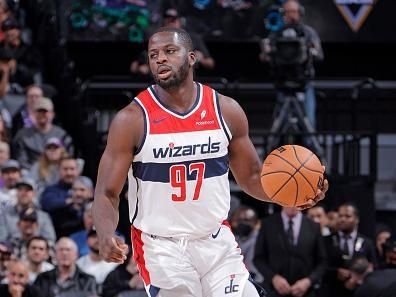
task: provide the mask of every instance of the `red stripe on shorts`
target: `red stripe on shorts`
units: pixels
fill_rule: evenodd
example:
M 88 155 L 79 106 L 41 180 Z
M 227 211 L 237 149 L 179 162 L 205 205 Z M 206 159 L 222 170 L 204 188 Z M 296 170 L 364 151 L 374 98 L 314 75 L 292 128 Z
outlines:
M 141 237 L 142 233 L 142 231 L 138 229 L 137 229 L 132 226 L 131 229 L 131 234 L 133 249 L 133 258 L 138 267 L 141 276 L 146 286 L 150 284 L 151 283 L 150 278 L 149 272 L 146 268 L 145 263 L 143 246 L 144 244 Z
M 225 219 L 222 223 L 222 225 L 224 225 L 230 228 L 231 230 L 231 226 L 230 223 L 226 220 Z

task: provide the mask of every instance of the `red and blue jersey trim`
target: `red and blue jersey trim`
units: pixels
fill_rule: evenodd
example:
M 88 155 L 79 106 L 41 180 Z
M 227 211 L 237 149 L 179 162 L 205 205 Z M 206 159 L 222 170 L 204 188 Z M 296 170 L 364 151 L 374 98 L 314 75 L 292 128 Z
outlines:
M 158 134 L 179 133 L 197 131 L 217 130 L 222 128 L 223 124 L 219 123 L 219 119 L 213 91 L 210 87 L 197 83 L 197 96 L 193 105 L 186 113 L 180 113 L 172 110 L 159 99 L 153 87 L 150 87 L 136 96 L 137 101 L 144 108 L 147 121 L 147 127 L 148 133 L 153 135 Z
M 149 162 L 145 163 L 141 162 L 134 162 L 132 166 L 134 176 L 139 179 L 143 181 L 170 183 L 169 177 L 169 173 L 170 167 L 176 164 L 179 165 L 185 165 L 187 169 L 190 164 L 196 163 L 198 162 L 205 163 L 205 170 L 203 178 L 205 179 L 226 174 L 229 168 L 229 162 L 228 155 L 222 157 L 216 158 L 197 160 L 188 161 L 171 163 L 153 163 Z M 196 180 L 196 174 L 198 174 L 194 171 L 187 174 L 187 180 Z

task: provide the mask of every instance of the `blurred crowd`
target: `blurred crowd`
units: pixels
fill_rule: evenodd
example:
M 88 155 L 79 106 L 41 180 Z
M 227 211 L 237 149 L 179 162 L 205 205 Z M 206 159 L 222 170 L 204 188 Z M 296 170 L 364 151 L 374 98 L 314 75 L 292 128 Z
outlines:
M 395 296 L 396 280 L 396 234 L 387 226 L 378 224 L 374 241 L 359 232 L 360 215 L 356 205 L 346 201 L 336 209 L 328 210 L 322 205 L 318 205 L 303 213 L 295 208 L 283 207 L 280 212 L 271 215 L 260 221 L 253 207 L 241 206 L 236 209 L 230 219 L 232 228 L 245 259 L 246 266 L 255 280 L 264 286 L 270 296 L 345 297 L 390 297 Z
M 76 157 L 76 149 L 72 138 L 58 120 L 53 99 L 57 91 L 46 80 L 40 36 L 31 24 L 32 10 L 28 1 L 22 1 L 17 9 L 14 1 L 0 0 L 0 296 L 25 297 L 34 296 L 47 297 L 85 296 L 89 297 L 144 296 L 144 286 L 130 253 L 124 265 L 104 262 L 98 252 L 98 239 L 92 220 L 91 208 L 95 183 L 88 177 L 83 175 L 85 161 Z M 392 297 L 396 289 L 396 236 L 387 226 L 378 226 L 375 241 L 359 233 L 359 210 L 354 204 L 346 203 L 333 210 L 326 210 L 324 206 L 317 206 L 304 213 L 292 208 L 286 208 L 260 221 L 255 209 L 241 205 L 232 212 L 230 223 L 246 261 L 246 265 L 255 281 L 264 286 L 271 296 L 321 296 Z M 162 25 L 185 28 L 192 33 L 200 66 L 211 70 L 215 64 L 201 36 L 207 35 L 209 31 L 215 35 L 239 34 L 244 37 L 252 26 L 240 26 L 242 21 L 251 25 L 263 2 L 255 1 L 207 1 L 223 11 L 219 17 L 212 16 L 219 11 L 205 5 L 206 1 L 163 1 Z M 147 62 L 144 53 L 140 58 L 133 61 L 130 68 L 133 73 L 148 74 Z M 208 14 L 213 23 L 205 22 Z

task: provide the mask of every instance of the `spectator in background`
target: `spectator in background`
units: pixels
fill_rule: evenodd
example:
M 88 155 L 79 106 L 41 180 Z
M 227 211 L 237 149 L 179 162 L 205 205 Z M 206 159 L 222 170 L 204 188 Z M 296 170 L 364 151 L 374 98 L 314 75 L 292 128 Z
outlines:
M 4 206 L 0 204 L 0 241 L 3 240 L 5 240 L 7 237 L 7 230 L 5 226 L 6 224 L 4 210 L 5 207 Z
M 0 297 L 40 297 L 42 296 L 38 290 L 30 285 L 29 284 L 29 278 L 28 269 L 25 263 L 19 260 L 12 260 L 9 265 L 7 276 L 8 283 L 6 284 L 0 285 Z
M 211 56 L 208 49 L 200 35 L 192 32 L 188 32 L 193 42 L 194 50 L 196 54 L 196 63 L 195 68 L 200 67 L 207 69 L 213 69 L 215 66 L 215 61 Z M 139 56 L 137 60 L 132 61 L 130 69 L 133 74 L 139 74 L 147 77 L 150 73 L 147 57 L 147 51 L 143 51 Z M 163 16 L 163 27 L 179 28 L 183 27 L 181 18 L 180 18 L 177 10 L 172 8 L 166 10 Z
M 81 257 L 88 254 L 89 252 L 89 248 L 87 244 L 87 235 L 89 231 L 93 228 L 93 222 L 92 213 L 91 206 L 92 208 L 92 203 L 87 203 L 84 209 L 83 220 L 84 230 L 79 231 L 74 233 L 70 235 L 70 238 L 74 240 L 76 243 L 78 247 L 79 255 Z
M 139 274 L 137 266 L 133 259 L 132 254 L 131 250 L 128 255 L 128 259 L 122 264 L 117 267 L 111 272 L 107 276 L 103 284 L 103 288 L 102 297 L 116 297 L 123 293 L 127 296 L 132 291 L 136 291 L 138 290 L 142 292 L 142 296 L 146 296 L 144 292 L 144 283 Z
M 61 140 L 66 150 L 73 156 L 73 149 L 72 140 L 65 130 L 58 126 L 53 124 L 53 120 L 55 116 L 53 102 L 48 98 L 42 97 L 35 101 L 34 105 L 33 105 L 35 113 L 34 117 L 36 122 L 35 126 L 28 128 L 24 128 L 18 131 L 13 142 L 14 146 L 14 153 L 17 159 L 25 169 L 30 169 L 32 165 L 36 162 L 44 150 L 47 140 L 54 137 Z
M 396 236 L 392 236 L 386 240 L 384 244 L 385 264 L 386 265 L 385 268 L 395 268 L 396 270 Z
M 9 140 L 10 142 L 8 127 L 7 129 L 6 124 L 3 119 L 3 117 L 0 113 L 0 141 L 3 142 L 9 143 Z
M 8 143 L 6 142 L 0 141 L 0 169 L 5 163 L 5 162 L 9 160 L 10 156 L 10 148 Z M 0 173 L 0 189 L 4 187 L 4 182 L 2 177 Z M 1 199 L 2 199 L 0 194 L 0 205 L 2 204 Z
M 375 268 L 377 263 L 376 261 L 375 248 L 373 242 L 368 238 L 358 232 L 359 218 L 359 212 L 357 206 L 348 202 L 343 204 L 338 208 L 339 218 L 339 231 L 336 233 L 324 238 L 327 251 L 329 265 L 327 269 L 326 276 L 324 280 L 324 292 L 330 297 L 334 296 L 341 297 L 348 297 L 353 295 L 354 284 L 351 280 L 350 263 L 352 258 L 359 256 L 365 256 Z
M 307 210 L 307 217 L 309 218 L 320 225 L 321 229 L 321 233 L 323 236 L 327 236 L 331 234 L 330 230 L 328 226 L 328 221 L 324 207 L 321 205 L 315 205 L 315 206 Z
M 283 2 L 282 6 L 284 11 L 283 18 L 285 25 L 282 29 L 271 33 L 268 38 L 263 40 L 261 46 L 261 52 L 259 57 L 262 62 L 271 62 L 275 74 L 277 82 L 281 84 L 278 94 L 278 101 L 282 104 L 285 95 L 283 89 L 283 84 L 287 81 L 297 83 L 301 83 L 305 93 L 303 104 L 306 115 L 312 126 L 316 128 L 316 98 L 313 85 L 308 81 L 315 77 L 314 61 L 319 61 L 323 60 L 324 56 L 319 36 L 315 29 L 305 24 L 304 25 L 302 12 L 304 8 L 297 0 L 288 0 Z M 286 66 L 278 64 L 274 58 L 277 52 L 276 41 L 284 37 L 295 37 L 304 39 L 307 49 L 307 60 L 292 66 Z
M 66 202 L 69 197 L 70 199 L 70 191 L 73 183 L 79 175 L 79 169 L 77 160 L 71 157 L 65 157 L 60 160 L 59 167 L 59 181 L 55 184 L 47 187 L 44 191 L 41 196 L 40 203 L 43 209 L 51 214 L 55 209 L 60 208 L 66 206 Z
M 19 220 L 17 223 L 18 233 L 17 235 L 12 235 L 12 238 L 10 240 L 13 247 L 13 252 L 18 259 L 26 260 L 27 256 L 27 252 L 26 245 L 29 240 L 35 236 L 39 235 L 38 222 L 37 214 L 34 208 L 29 208 L 24 210 L 20 213 Z
M 376 229 L 376 238 L 375 236 L 376 243 L 376 254 L 378 265 L 379 268 L 383 268 L 386 267 L 385 259 L 384 246 L 385 242 L 391 237 L 391 230 L 388 226 L 384 225 L 378 225 Z
M 391 295 L 384 295 L 383 292 L 388 288 L 392 286 L 396 285 L 396 270 L 394 269 L 374 270 L 373 265 L 364 257 L 357 257 L 352 260 L 350 269 L 351 271 L 351 278 L 358 286 L 353 296 L 356 297 L 394 297 L 396 293 L 394 290 Z
M 338 211 L 334 210 L 331 210 L 327 212 L 327 214 L 328 226 L 332 234 L 335 233 L 337 233 L 339 228 L 338 223 L 339 225 L 339 216 Z
M 16 114 L 13 119 L 13 135 L 16 135 L 17 131 L 23 128 L 27 128 L 35 126 L 35 114 L 34 105 L 36 101 L 44 96 L 43 90 L 40 86 L 32 84 L 26 88 L 26 92 L 25 103 L 21 107 Z
M 201 36 L 193 32 L 188 32 L 193 42 L 194 50 L 196 54 L 197 64 L 198 62 L 198 67 L 200 66 L 207 69 L 213 69 L 215 66 L 215 61 L 211 56 Z M 173 28 L 182 28 L 183 26 L 182 22 L 176 9 L 170 8 L 165 11 L 163 18 L 163 26 Z
M 49 258 L 49 252 L 50 248 L 47 239 L 41 236 L 34 236 L 26 243 L 27 255 L 26 259 L 27 263 L 29 272 L 29 283 L 33 284 L 36 279 L 38 274 L 48 271 L 53 269 L 55 267 L 51 263 L 47 262 Z
M 30 176 L 34 179 L 37 184 L 38 190 L 38 196 L 40 196 L 42 192 L 47 187 L 56 183 L 59 179 L 59 168 L 60 160 L 68 156 L 68 154 L 59 138 L 54 137 L 48 139 L 45 144 L 44 150 L 38 160 L 33 165 L 30 170 Z
M 12 118 L 8 104 L 11 98 L 10 97 L 10 77 L 11 61 L 12 57 L 10 52 L 0 47 L 0 115 L 4 125 L 8 129 L 12 129 Z
M 223 34 L 224 38 L 231 39 L 240 39 L 247 38 L 249 28 L 254 10 L 257 9 L 257 5 L 259 1 L 255 0 L 250 1 L 242 0 L 234 1 L 236 0 L 219 0 L 218 2 L 221 8 L 222 15 L 221 19 L 223 30 Z
M 255 247 L 259 229 L 260 229 L 260 223 L 258 219 L 257 214 L 253 208 L 245 206 L 241 206 L 236 209 L 231 218 L 231 226 L 237 242 L 241 250 L 242 255 L 244 256 L 244 260 L 246 267 L 255 281 L 259 283 L 263 282 L 263 276 L 259 272 L 255 266 L 253 262 Z
M 18 229 L 18 222 L 20 219 L 21 214 L 28 210 L 33 213 L 29 216 L 30 220 L 36 221 L 38 229 L 37 232 L 48 240 L 54 242 L 56 238 L 54 228 L 51 219 L 47 213 L 37 208 L 35 204 L 35 184 L 30 178 L 24 178 L 15 185 L 17 193 L 17 201 L 15 205 L 7 207 L 4 212 L 5 225 L 7 237 L 9 239 L 16 237 L 20 237 L 21 235 Z M 1 229 L 4 226 L 0 226 Z
M 7 241 L 0 241 L 0 283 L 4 283 L 7 274 L 9 262 L 15 257 L 12 252 L 13 252 L 11 243 Z M 0 210 L 0 215 L 1 213 L 1 208 Z M 0 219 L 1 221 L 1 216 Z
M 9 159 L 2 165 L 1 170 L 1 176 L 3 183 L 3 185 L 0 190 L 0 201 L 6 204 L 10 204 L 14 205 L 16 202 L 16 191 L 15 187 L 16 183 L 22 179 L 22 174 L 20 165 L 18 161 L 11 159 Z
M 21 37 L 21 29 L 17 21 L 12 18 L 8 18 L 1 24 L 1 28 L 4 33 L 4 40 L 0 43 L 0 47 L 8 50 L 12 53 L 11 68 L 10 67 L 11 72 L 10 83 L 17 83 L 24 87 L 41 81 L 42 58 L 40 53 L 34 48 L 24 43 Z
M 4 163 L 10 159 L 10 147 L 8 143 L 3 141 L 0 141 L 0 168 L 2 167 Z M 0 188 L 2 186 L 1 184 Z
M 256 244 L 254 262 L 257 268 L 263 275 L 267 287 L 272 289 L 272 296 L 303 296 L 307 297 L 315 296 L 314 287 L 320 283 L 326 268 L 326 255 L 323 243 L 323 238 L 320 231 L 320 226 L 304 216 L 297 208 L 283 207 L 281 213 L 273 215 L 263 220 Z
M 11 14 L 9 8 L 7 4 L 7 0 L 0 0 L 0 41 L 3 41 L 5 36 L 4 37 L 4 33 L 1 29 L 1 25 L 5 20 L 9 18 Z
M 58 240 L 55 247 L 56 268 L 52 270 L 39 274 L 34 284 L 41 292 L 41 297 L 55 297 L 62 296 L 85 297 L 89 297 L 96 296 L 96 283 L 94 277 L 83 272 L 80 269 L 76 264 L 77 256 L 77 246 L 71 239 L 63 237 Z
M 102 285 L 105 279 L 109 273 L 115 269 L 118 265 L 117 263 L 104 261 L 99 252 L 99 241 L 97 235 L 96 230 L 92 229 L 88 233 L 87 238 L 87 242 L 89 249 L 89 253 L 86 255 L 79 258 L 76 263 L 79 268 L 86 273 L 95 277 L 96 282 L 98 286 L 98 293 L 100 294 L 102 291 Z
M 72 233 L 84 230 L 83 217 L 85 205 L 93 200 L 93 184 L 90 178 L 84 176 L 80 176 L 75 179 L 72 185 L 71 192 L 71 197 L 67 199 L 67 204 L 63 207 L 57 208 L 51 212 L 52 220 L 54 224 L 56 232 L 58 238 L 66 236 L 70 236 Z

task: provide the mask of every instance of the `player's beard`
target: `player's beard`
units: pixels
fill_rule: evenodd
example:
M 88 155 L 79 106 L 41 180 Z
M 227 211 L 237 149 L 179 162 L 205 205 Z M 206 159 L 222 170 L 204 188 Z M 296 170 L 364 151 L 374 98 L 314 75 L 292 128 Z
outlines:
M 168 90 L 176 88 L 180 86 L 186 79 L 189 73 L 189 65 L 188 58 L 186 58 L 185 62 L 181 65 L 177 72 L 173 73 L 172 72 L 172 76 L 165 80 L 163 80 L 159 79 L 158 75 L 152 73 L 155 82 L 162 88 L 166 90 Z

